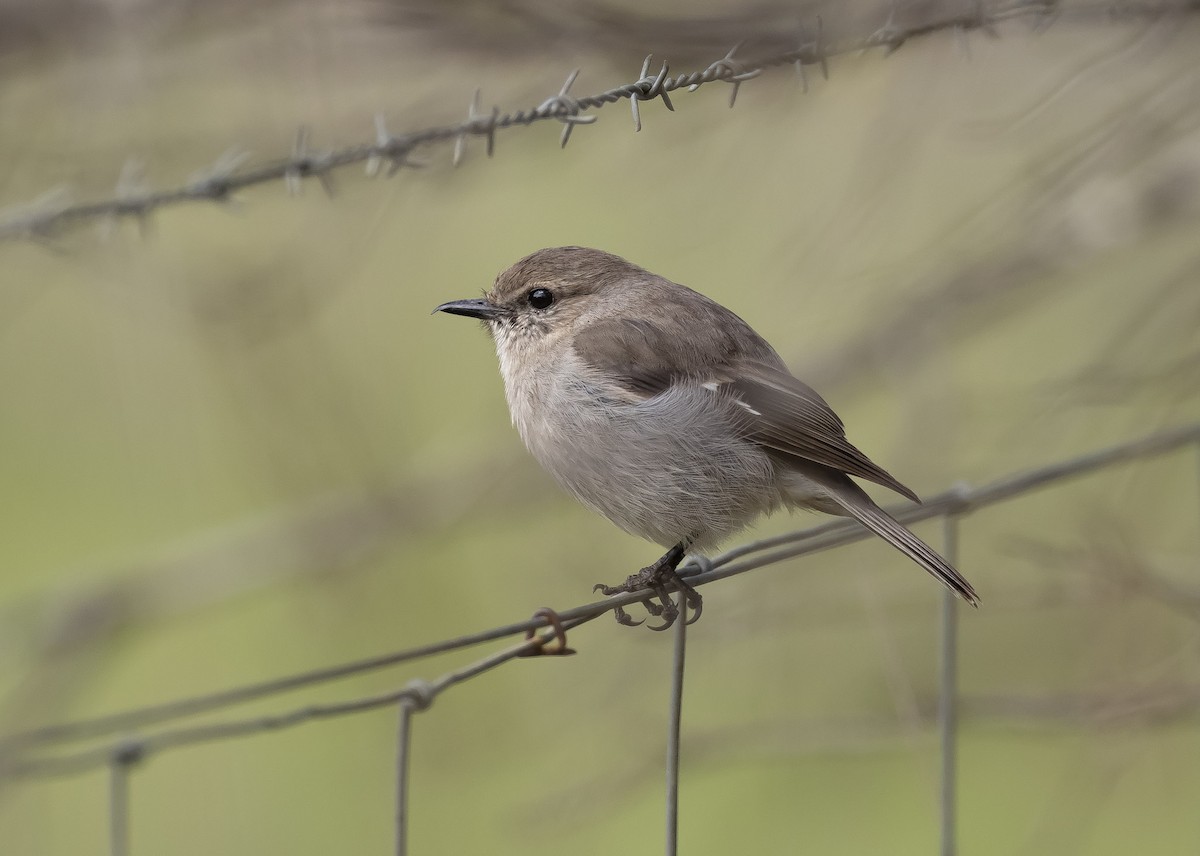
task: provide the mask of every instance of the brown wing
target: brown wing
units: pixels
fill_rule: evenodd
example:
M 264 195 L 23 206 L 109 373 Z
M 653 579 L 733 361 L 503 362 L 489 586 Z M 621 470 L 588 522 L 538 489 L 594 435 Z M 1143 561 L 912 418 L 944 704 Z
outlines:
M 685 324 L 676 316 L 662 322 L 639 319 L 611 319 L 593 323 L 575 332 L 574 349 L 583 361 L 622 386 L 631 397 L 649 398 L 677 383 L 701 384 L 728 403 L 749 438 L 776 452 L 781 459 L 794 456 L 881 484 L 919 503 L 917 495 L 868 458 L 845 438 L 843 423 L 819 394 L 789 374 L 776 352 L 741 319 L 711 301 L 703 310 L 714 317 L 687 321 L 709 321 L 705 324 Z M 694 329 L 719 330 L 719 334 L 703 339 L 687 334 Z
M 664 343 L 664 333 L 647 320 L 615 319 L 590 324 L 576 333 L 573 342 L 575 352 L 585 363 L 619 384 L 634 398 L 649 398 L 665 390 L 682 374 L 668 357 Z
M 648 303 L 662 304 L 658 299 L 649 299 L 656 289 L 664 289 L 661 300 L 671 302 L 671 310 L 654 312 L 654 321 L 646 317 L 614 317 L 589 323 L 574 331 L 573 346 L 578 356 L 604 374 L 628 386 L 630 391 L 646 397 L 656 395 L 681 379 L 703 382 L 728 374 L 733 366 L 747 359 L 766 365 L 775 365 L 786 373 L 785 365 L 770 345 L 736 314 L 698 293 L 655 277 L 647 283 Z M 696 335 L 695 331 L 706 331 L 703 336 Z
M 724 384 L 751 413 L 750 436 L 762 445 L 781 453 L 806 459 L 885 486 L 916 502 L 920 501 L 916 494 L 872 461 L 846 439 L 841 420 L 817 392 L 788 373 L 767 365 L 747 362 L 740 365 L 736 376 L 727 377 Z

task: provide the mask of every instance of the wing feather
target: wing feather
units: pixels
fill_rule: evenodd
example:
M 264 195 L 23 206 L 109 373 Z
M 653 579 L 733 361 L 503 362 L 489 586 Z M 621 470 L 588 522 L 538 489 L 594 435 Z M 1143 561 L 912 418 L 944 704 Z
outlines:
M 614 318 L 592 323 L 574 333 L 574 349 L 582 361 L 600 374 L 621 385 L 627 397 L 650 398 L 678 383 L 696 383 L 740 406 L 731 409 L 748 438 L 769 449 L 785 462 L 789 456 L 815 462 L 885 486 L 918 503 L 917 495 L 847 441 L 842 421 L 818 393 L 791 375 L 773 349 L 736 315 L 710 301 L 704 309 L 715 316 L 699 327 L 684 323 L 689 319 L 654 320 Z M 703 341 L 686 335 L 689 328 L 726 331 Z
M 847 440 L 841 420 L 817 392 L 785 371 L 751 362 L 742 365 L 736 376 L 726 378 L 724 385 L 757 415 L 750 424 L 751 436 L 755 441 L 783 455 L 803 458 L 885 486 L 916 502 L 920 501 L 915 493 L 874 462 Z

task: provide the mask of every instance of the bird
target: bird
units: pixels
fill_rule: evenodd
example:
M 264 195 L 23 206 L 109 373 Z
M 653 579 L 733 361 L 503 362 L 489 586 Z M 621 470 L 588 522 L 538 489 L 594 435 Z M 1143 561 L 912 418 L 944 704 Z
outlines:
M 870 481 L 919 504 L 919 496 L 849 442 L 842 420 L 816 391 L 794 376 L 774 348 L 733 311 L 705 296 L 610 253 L 586 247 L 562 246 L 534 251 L 500 273 L 483 297 L 444 302 L 433 311 L 480 319 L 493 337 L 512 421 L 532 455 L 568 493 L 627 532 L 669 548 L 666 554 L 617 586 L 596 585 L 606 595 L 649 589 L 663 605 L 643 601 L 650 614 L 662 616 L 656 631 L 671 626 L 680 613 L 667 593 L 681 591 L 696 620 L 703 605 L 699 594 L 676 571 L 685 554 L 710 550 L 760 517 L 780 509 L 808 509 L 854 519 L 914 561 L 966 602 L 977 607 L 978 594 L 956 568 L 877 504 L 854 479 Z M 619 622 L 637 624 L 621 609 L 616 611 Z

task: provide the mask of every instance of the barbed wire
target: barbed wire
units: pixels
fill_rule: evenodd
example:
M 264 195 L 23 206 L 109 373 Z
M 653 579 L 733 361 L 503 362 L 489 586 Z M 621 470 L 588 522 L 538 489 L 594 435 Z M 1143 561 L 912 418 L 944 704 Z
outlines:
M 627 99 L 630 104 L 635 130 L 641 129 L 640 104 L 659 99 L 668 110 L 674 111 L 670 93 L 692 92 L 709 83 L 730 83 L 730 107 L 735 105 L 740 86 L 769 70 L 789 65 L 795 68 L 805 92 L 808 88 L 807 68 L 817 66 L 826 80 L 830 58 L 882 48 L 888 56 L 911 40 L 941 32 L 969 33 L 977 30 L 996 38 L 999 23 L 1027 18 L 1036 32 L 1064 17 L 1120 19 L 1148 19 L 1200 11 L 1200 6 L 1187 0 L 1135 3 L 1120 0 L 1064 7 L 1063 0 L 976 0 L 939 16 L 906 24 L 898 24 L 895 3 L 883 25 L 868 35 L 836 42 L 826 41 L 820 17 L 812 28 L 797 29 L 797 48 L 755 58 L 741 59 L 736 46 L 703 69 L 671 77 L 669 63 L 647 56 L 637 79 L 588 96 L 570 95 L 580 70 L 572 71 L 557 92 L 532 109 L 502 112 L 498 106 L 483 112 L 478 89 L 471 100 L 466 120 L 392 135 L 382 114 L 375 115 L 375 141 L 322 152 L 312 150 L 308 127 L 298 129 L 290 156 L 255 166 L 246 166 L 248 155 L 232 148 L 181 186 L 158 191 L 145 188 L 140 162 L 129 160 L 122 169 L 112 199 L 75 204 L 64 190 L 54 190 L 0 217 L 0 242 L 21 239 L 45 241 L 68 227 L 94 220 L 109 223 L 130 218 L 143 222 L 160 208 L 191 202 L 228 203 L 235 193 L 255 185 L 282 180 L 290 192 L 298 193 L 305 179 L 315 179 L 329 195 L 333 193 L 332 175 L 337 169 L 364 163 L 368 175 L 393 175 L 401 169 L 423 166 L 413 155 L 419 150 L 438 144 L 453 143 L 452 163 L 457 166 L 464 157 L 469 138 L 484 138 L 488 157 L 494 155 L 497 133 L 543 121 L 561 122 L 560 145 L 565 147 L 576 126 L 594 123 L 598 117 L 588 112 Z

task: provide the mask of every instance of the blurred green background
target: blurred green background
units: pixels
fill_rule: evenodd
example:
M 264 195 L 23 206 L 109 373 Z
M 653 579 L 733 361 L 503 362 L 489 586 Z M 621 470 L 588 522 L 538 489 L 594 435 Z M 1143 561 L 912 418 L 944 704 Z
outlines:
M 343 169 L 331 200 L 313 183 L 293 199 L 281 183 L 246 190 L 229 205 L 177 205 L 138 224 L 87 224 L 42 240 L 0 244 L 0 497 L 4 522 L 0 602 L 0 730 L 8 733 L 396 650 L 590 601 L 593 582 L 616 582 L 660 553 L 561 496 L 511 430 L 489 339 L 474 325 L 428 313 L 440 301 L 477 295 L 509 263 L 538 247 L 575 243 L 604 248 L 711 295 L 744 316 L 840 411 L 856 444 L 920 493 L 988 480 L 1200 418 L 1200 29 L 1194 13 L 1105 17 L 1102 6 L 1066 4 L 1062 18 L 1037 35 L 1022 21 L 1002 25 L 999 38 L 950 32 L 832 61 L 827 83 L 810 67 L 808 94 L 786 68 L 745 84 L 731 112 L 725 85 L 642 106 L 643 131 L 633 134 L 626 104 L 607 107 L 560 152 L 557 124 L 503 132 L 491 161 L 476 140 L 456 171 L 444 146 L 386 182 Z M 650 50 L 681 71 L 701 69 L 745 36 L 744 56 L 797 42 L 796 22 L 823 13 L 829 39 L 863 37 L 886 21 L 891 4 L 666 4 L 653 13 L 607 4 L 357 2 L 192 3 L 167 0 L 7 3 L 0 19 L 0 200 L 17 207 L 64 185 L 79 199 L 108 198 L 128 158 L 141 161 L 147 187 L 175 187 L 234 147 L 260 162 L 286 155 L 301 124 L 319 149 L 371 141 L 378 111 L 394 133 L 461 119 L 477 86 L 486 108 L 536 107 L 578 66 L 577 95 L 631 81 Z M 960 563 L 984 602 L 962 616 L 961 852 L 972 853 L 1187 854 L 1200 847 L 1200 478 L 1194 449 L 1047 489 L 964 519 Z M 705 588 L 706 614 L 689 636 L 680 843 L 685 852 L 929 853 L 937 844 L 936 641 L 940 589 L 900 555 L 876 541 L 785 563 Z M 656 852 L 660 846 L 669 639 L 602 620 L 571 635 L 577 657 L 515 662 L 448 692 L 415 721 L 411 853 Z M 133 853 L 390 852 L 396 716 L 387 710 L 150 757 L 131 780 Z M 57 779 L 0 781 L 0 853 L 103 853 L 107 834 L 105 771 Z M 436 676 L 479 655 L 471 650 L 239 708 L 226 718 L 349 698 Z M 762 536 L 818 521 L 780 516 L 756 527 Z M 902 7 L 901 25 L 936 15 L 935 6 Z

